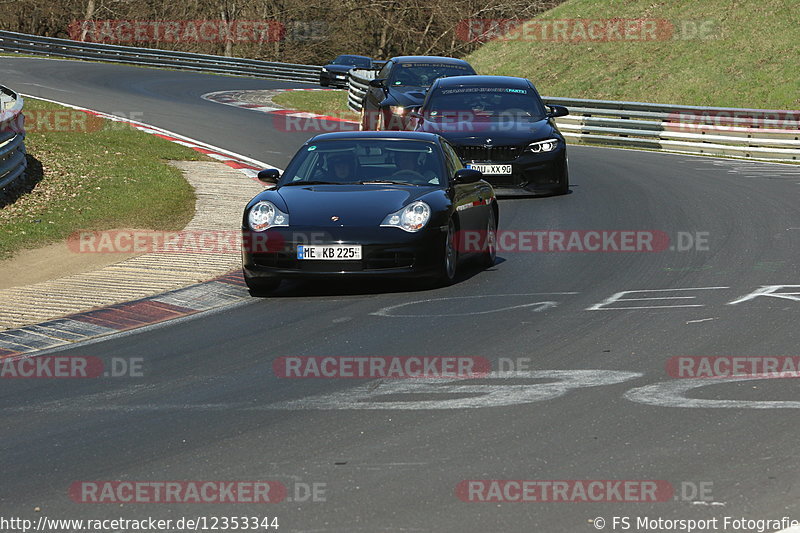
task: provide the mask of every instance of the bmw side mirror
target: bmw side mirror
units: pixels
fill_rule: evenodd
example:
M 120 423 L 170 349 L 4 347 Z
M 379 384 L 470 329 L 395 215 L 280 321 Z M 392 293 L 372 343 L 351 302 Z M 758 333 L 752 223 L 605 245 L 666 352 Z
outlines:
M 413 118 L 422 119 L 423 116 L 420 111 L 422 106 L 418 105 L 414 105 L 416 106 L 410 106 L 406 107 L 406 116 Z
M 384 88 L 385 86 L 385 82 L 386 80 L 381 78 L 377 78 L 369 81 L 369 83 L 370 87 L 379 88 Z
M 479 171 L 472 169 L 466 168 L 462 168 L 455 172 L 454 177 L 454 182 L 463 184 L 474 183 L 483 179 L 483 174 Z
M 280 171 L 276 169 L 265 169 L 258 172 L 257 177 L 258 181 L 262 183 L 267 185 L 271 185 L 276 184 L 280 177 Z
M 547 117 L 554 118 L 561 117 L 569 115 L 569 111 L 566 107 L 559 105 L 549 105 L 550 111 Z

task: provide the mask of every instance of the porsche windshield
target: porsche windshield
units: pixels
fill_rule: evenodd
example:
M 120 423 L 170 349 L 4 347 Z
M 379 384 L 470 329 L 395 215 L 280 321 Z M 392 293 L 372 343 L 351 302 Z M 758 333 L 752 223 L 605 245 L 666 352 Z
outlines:
M 427 185 L 436 186 L 446 183 L 442 178 L 444 167 L 440 157 L 438 148 L 434 143 L 421 141 L 360 139 L 320 141 L 303 147 L 288 166 L 279 183 L 279 186 L 311 184 L 356 184 L 374 182 L 390 182 L 414 185 Z

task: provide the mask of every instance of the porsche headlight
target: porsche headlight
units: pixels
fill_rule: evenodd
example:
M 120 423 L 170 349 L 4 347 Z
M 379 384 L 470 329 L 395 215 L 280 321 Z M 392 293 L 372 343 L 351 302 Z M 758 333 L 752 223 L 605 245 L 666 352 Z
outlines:
M 548 152 L 553 151 L 557 147 L 558 143 L 558 139 L 549 139 L 547 140 L 540 141 L 529 144 L 528 148 L 531 152 L 535 153 Z
M 421 201 L 416 201 L 398 211 L 388 215 L 381 224 L 381 227 L 397 227 L 408 232 L 416 232 L 422 229 L 426 225 L 430 218 L 431 214 L 431 209 L 429 205 Z
M 329 72 L 329 71 L 326 67 L 322 67 L 322 72 Z
M 282 212 L 272 203 L 268 201 L 258 201 L 250 210 L 248 216 L 248 222 L 251 230 L 258 232 L 263 231 L 272 227 L 289 226 L 289 218 L 287 214 Z

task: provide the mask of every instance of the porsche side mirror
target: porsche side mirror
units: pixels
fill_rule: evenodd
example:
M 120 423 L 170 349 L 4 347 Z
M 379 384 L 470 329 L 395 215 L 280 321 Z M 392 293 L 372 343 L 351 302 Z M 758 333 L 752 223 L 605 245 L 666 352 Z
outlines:
M 257 177 L 258 181 L 262 183 L 267 185 L 271 185 L 276 184 L 280 177 L 280 171 L 277 169 L 265 169 L 258 172 Z
M 548 117 L 555 118 L 564 116 L 569 115 L 569 111 L 566 107 L 559 105 L 551 105 L 549 114 L 548 112 Z
M 381 78 L 377 78 L 369 81 L 369 85 L 370 87 L 379 88 L 385 88 L 385 82 L 386 80 Z
M 463 168 L 456 171 L 453 178 L 455 183 L 460 183 L 465 184 L 470 183 L 474 183 L 481 180 L 483 178 L 483 174 L 477 170 L 467 168 Z

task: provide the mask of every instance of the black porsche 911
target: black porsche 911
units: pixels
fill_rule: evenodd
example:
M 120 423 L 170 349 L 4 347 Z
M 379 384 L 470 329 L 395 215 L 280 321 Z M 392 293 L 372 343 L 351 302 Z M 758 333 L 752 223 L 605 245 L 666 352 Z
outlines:
M 362 104 L 361 130 L 405 130 L 407 108 L 413 106 L 419 106 L 425 97 L 425 93 L 435 80 L 444 77 L 476 74 L 473 67 L 464 60 L 438 56 L 398 56 L 388 60 L 370 83 Z
M 506 76 L 464 76 L 439 79 L 432 85 L 422 106 L 411 111 L 409 129 L 440 134 L 451 142 L 467 167 L 480 170 L 494 187 L 503 188 L 502 194 L 512 193 L 531 194 L 547 193 L 564 194 L 569 193 L 569 177 L 567 161 L 566 144 L 553 119 L 570 113 L 565 107 L 556 105 L 546 106 L 532 83 L 528 79 Z
M 339 55 L 332 61 L 321 68 L 319 81 L 321 86 L 325 87 L 329 86 L 340 87 L 347 87 L 347 79 L 349 71 L 355 68 L 360 69 L 369 69 L 373 67 L 373 62 L 371 58 L 365 56 L 355 55 Z
M 493 189 L 482 177 L 482 173 L 464 167 L 450 144 L 439 135 L 411 132 L 338 132 L 315 136 L 302 146 L 282 174 L 276 169 L 261 170 L 258 178 L 265 183 L 275 183 L 275 187 L 261 192 L 248 203 L 243 214 L 243 271 L 246 284 L 254 293 L 274 290 L 283 278 L 368 276 L 425 277 L 446 285 L 454 281 L 459 261 L 469 255 L 477 256 L 489 266 L 495 262 L 498 209 Z M 472 248 L 460 247 L 455 240 L 468 232 L 481 237 Z

